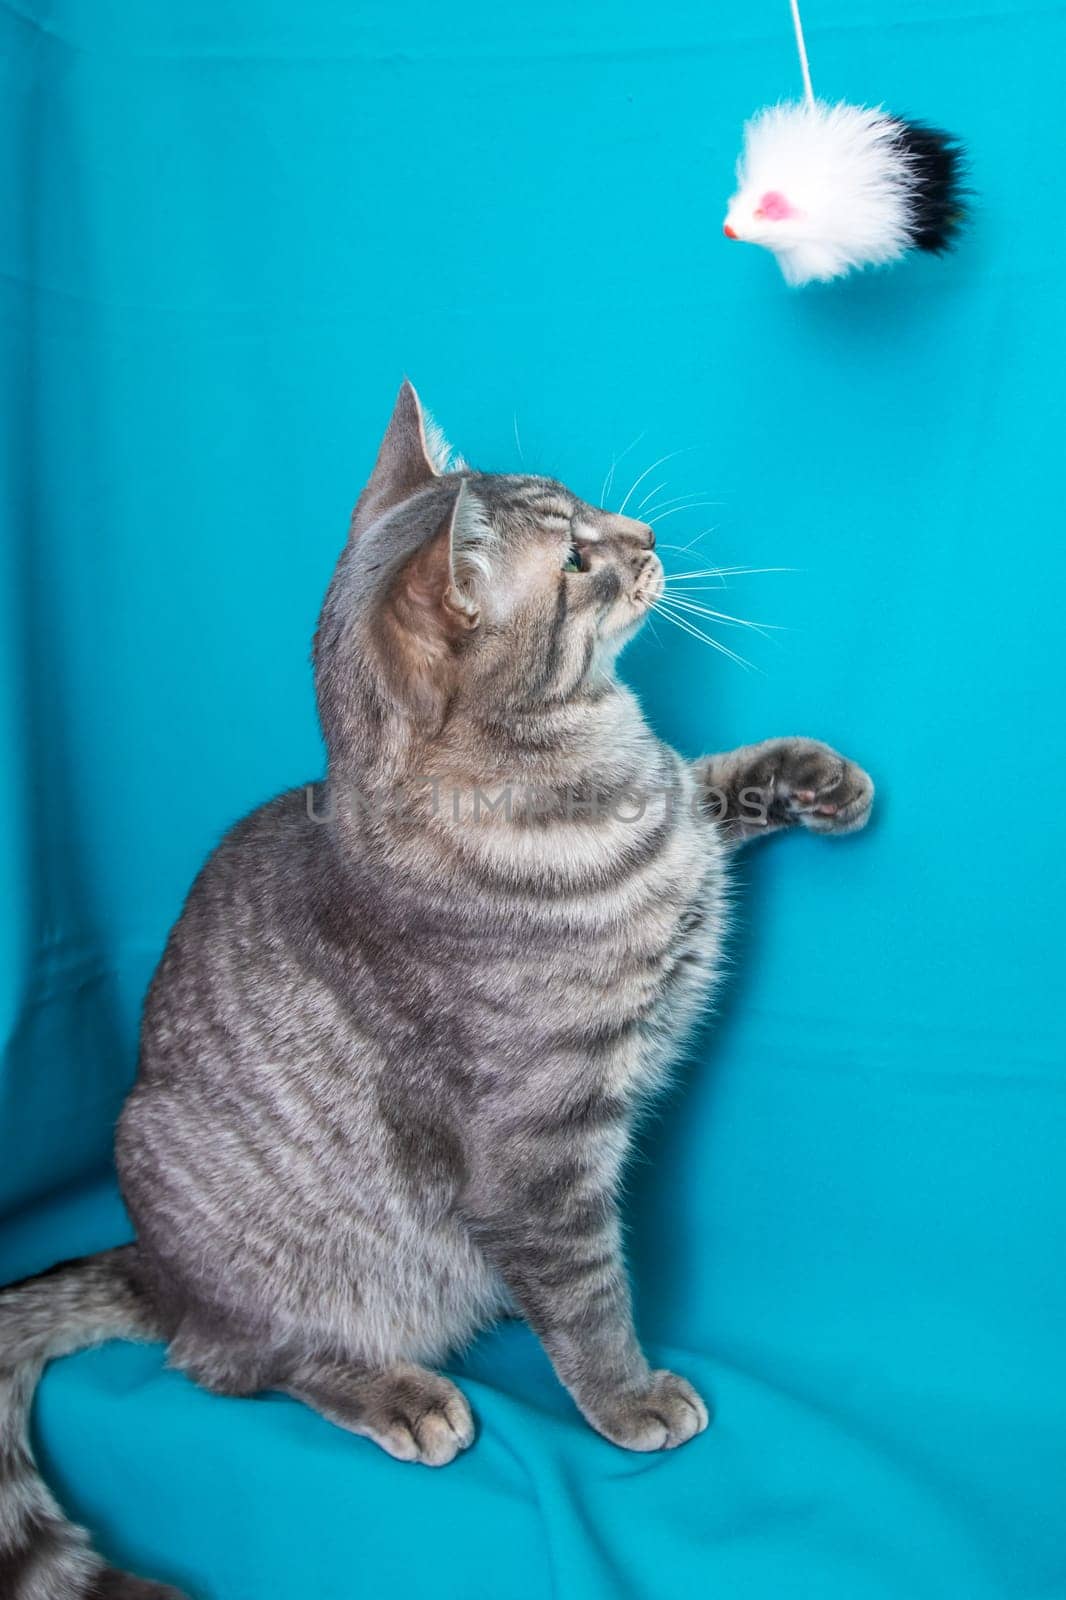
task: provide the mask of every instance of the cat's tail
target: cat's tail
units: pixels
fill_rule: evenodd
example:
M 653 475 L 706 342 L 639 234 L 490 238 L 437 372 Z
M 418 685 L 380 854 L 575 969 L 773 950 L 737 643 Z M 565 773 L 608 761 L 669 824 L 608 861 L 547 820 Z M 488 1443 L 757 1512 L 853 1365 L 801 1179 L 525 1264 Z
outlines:
M 36 1385 L 47 1360 L 115 1338 L 154 1339 L 163 1337 L 131 1274 L 136 1247 L 131 1245 L 63 1264 L 0 1292 L 0 1592 L 5 1600 L 184 1600 L 175 1589 L 135 1578 L 110 1567 L 91 1550 L 85 1531 L 68 1521 L 38 1474 L 28 1443 L 29 1414 Z

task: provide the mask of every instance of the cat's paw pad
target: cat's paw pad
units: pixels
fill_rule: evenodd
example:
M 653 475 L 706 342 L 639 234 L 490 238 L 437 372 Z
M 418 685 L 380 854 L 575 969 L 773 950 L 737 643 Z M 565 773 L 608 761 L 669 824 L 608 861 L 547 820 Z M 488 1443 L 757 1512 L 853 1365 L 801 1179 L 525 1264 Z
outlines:
M 426 1373 L 415 1378 L 407 1377 L 397 1382 L 385 1393 L 376 1397 L 372 1415 L 368 1413 L 364 1431 L 394 1458 L 433 1466 L 447 1465 L 474 1440 L 474 1423 L 468 1403 L 457 1386 L 439 1375 Z
M 784 760 L 776 778 L 776 789 L 792 820 L 814 832 L 832 834 L 850 833 L 863 827 L 869 818 L 874 795 L 874 784 L 865 771 L 830 748 L 815 741 L 797 741 Z
M 686 1442 L 706 1428 L 709 1420 L 708 1410 L 703 1400 L 687 1380 L 669 1371 L 661 1370 L 652 1373 L 647 1387 L 641 1391 L 621 1397 L 599 1411 L 594 1420 L 596 1428 L 615 1444 L 634 1451 L 654 1451 L 673 1448 Z

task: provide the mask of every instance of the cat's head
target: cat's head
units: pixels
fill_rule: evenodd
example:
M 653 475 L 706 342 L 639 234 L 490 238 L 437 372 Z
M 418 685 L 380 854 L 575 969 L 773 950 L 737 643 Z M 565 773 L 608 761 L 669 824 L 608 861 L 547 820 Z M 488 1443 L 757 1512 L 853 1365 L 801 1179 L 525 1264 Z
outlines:
M 354 510 L 349 540 L 328 591 L 315 643 L 316 681 L 327 742 L 355 733 L 358 722 L 397 715 L 432 733 L 457 705 L 504 717 L 600 694 L 621 646 L 633 635 L 661 590 L 662 574 L 650 525 L 589 505 L 552 478 L 481 474 L 455 461 L 435 427 L 426 419 L 412 385 L 403 383 L 371 476 Z

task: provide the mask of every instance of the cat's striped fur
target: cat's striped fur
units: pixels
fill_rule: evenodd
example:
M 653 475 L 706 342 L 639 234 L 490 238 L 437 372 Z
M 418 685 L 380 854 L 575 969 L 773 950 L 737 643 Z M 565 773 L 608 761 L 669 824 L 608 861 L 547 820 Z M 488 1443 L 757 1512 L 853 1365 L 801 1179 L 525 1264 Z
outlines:
M 586 505 L 552 480 L 435 471 L 415 393 L 405 384 L 324 605 L 315 645 L 316 687 L 330 762 L 325 784 L 279 796 L 233 829 L 204 867 L 171 936 L 145 1005 L 140 1073 L 119 1125 L 116 1158 L 137 1244 L 18 1287 L 0 1299 L 0 1381 L 8 1386 L 0 1444 L 0 1566 L 10 1600 L 70 1600 L 158 1592 L 103 1569 L 37 1484 L 21 1436 L 35 1372 L 47 1356 L 114 1333 L 166 1338 L 171 1362 L 222 1394 L 285 1390 L 400 1458 L 442 1465 L 472 1441 L 471 1413 L 457 1386 L 429 1370 L 505 1309 L 527 1317 L 588 1422 L 616 1443 L 639 1451 L 679 1445 L 707 1425 L 705 1404 L 682 1377 L 650 1370 L 633 1330 L 615 1202 L 635 1110 L 656 1086 L 715 979 L 724 924 L 726 852 L 740 836 L 796 821 L 843 832 L 864 822 L 872 791 L 864 774 L 812 740 L 779 740 L 690 766 L 655 738 L 612 669 L 618 649 L 641 621 L 662 580 L 650 527 Z M 762 815 L 746 815 L 739 797 L 756 783 L 765 791 Z

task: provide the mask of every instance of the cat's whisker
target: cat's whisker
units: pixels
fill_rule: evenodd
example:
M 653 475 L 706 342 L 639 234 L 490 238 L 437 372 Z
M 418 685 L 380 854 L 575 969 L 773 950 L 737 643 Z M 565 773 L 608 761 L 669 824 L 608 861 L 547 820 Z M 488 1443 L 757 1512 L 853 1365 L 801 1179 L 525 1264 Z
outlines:
M 676 583 L 681 580 L 701 579 L 705 577 L 730 576 L 740 576 L 770 573 L 791 573 L 801 570 L 789 567 L 754 567 L 733 566 L 729 567 L 714 567 L 700 570 L 666 574 L 666 583 Z M 666 545 L 658 548 L 677 548 Z
M 664 592 L 674 597 L 681 598 L 688 598 L 691 594 L 714 593 L 720 593 L 729 589 L 729 585 L 723 582 L 700 584 L 679 588 L 666 584 L 663 587 Z
M 661 650 L 663 647 L 662 641 L 649 614 L 646 620 L 656 642 Z
M 702 489 L 670 497 L 659 503 L 658 509 L 662 510 L 680 503 L 686 503 L 690 501 L 697 501 L 708 493 L 706 489 Z M 661 488 L 667 487 L 665 483 L 650 493 L 640 502 L 639 509 L 647 504 Z
M 679 553 L 685 553 L 689 548 L 689 546 L 682 546 L 666 542 L 656 541 L 656 547 L 657 551 L 673 551 Z M 667 582 L 672 575 L 666 573 Z M 706 576 L 711 574 L 702 574 Z
M 522 447 L 519 430 L 517 411 L 513 413 L 513 419 L 514 437 L 520 461 L 524 464 L 524 453 Z
M 690 622 L 687 618 L 664 607 L 663 602 L 660 600 L 653 603 L 652 609 L 681 630 L 692 635 L 735 661 L 746 670 L 755 670 L 751 662 L 730 649 L 712 636 Z
M 710 622 L 720 622 L 728 626 L 739 626 L 749 628 L 753 631 L 765 633 L 769 629 L 774 629 L 777 625 L 760 623 L 736 617 L 727 613 L 722 613 L 712 608 L 696 605 L 692 603 L 684 603 L 669 599 L 667 603 L 686 614 L 704 618 Z
M 647 501 L 651 499 L 663 489 L 667 486 L 665 481 L 658 485 L 652 490 L 634 507 L 634 514 L 639 513 L 643 507 L 647 504 Z
M 678 573 L 666 573 L 666 581 L 673 582 L 682 579 L 701 579 L 720 575 L 725 570 L 716 566 L 703 569 L 689 570 Z
M 679 511 L 694 510 L 707 506 L 718 507 L 725 503 L 721 501 L 708 498 L 705 494 L 682 497 L 661 502 L 647 509 L 646 516 L 649 521 L 656 520 Z M 695 537 L 701 537 L 711 530 L 703 527 Z
M 675 614 L 659 613 L 676 626 L 735 661 L 746 670 L 760 670 L 749 660 L 722 643 L 718 638 L 705 631 L 690 620 Z
M 712 524 L 695 535 L 685 546 L 681 547 L 683 552 L 691 550 L 693 546 L 700 542 L 710 534 L 716 531 L 718 525 Z
M 786 566 L 750 567 L 746 566 L 717 567 L 716 571 L 729 575 L 742 575 L 766 573 L 793 573 L 802 570 Z
M 662 610 L 659 616 L 663 616 L 684 634 L 689 634 L 701 642 L 734 661 L 747 672 L 753 671 L 751 662 L 738 655 L 735 650 L 730 650 L 718 640 L 697 627 L 691 627 L 678 616 L 668 616 Z
M 644 430 L 633 439 L 618 456 L 612 458 L 612 462 L 601 488 L 600 506 L 603 507 L 613 482 L 616 468 L 625 457 L 645 436 L 646 430 Z
M 688 446 L 668 453 L 656 460 L 638 476 L 631 486 L 618 509 L 616 514 L 621 515 L 636 489 L 658 467 L 682 454 L 698 448 L 698 446 Z
M 648 522 L 657 523 L 673 515 L 701 508 L 722 506 L 723 502 L 708 499 L 695 501 L 689 504 L 674 506 L 662 512 L 659 508 L 654 508 L 648 511 L 645 518 Z M 704 533 L 712 530 L 708 529 L 696 537 L 702 537 Z
M 685 612 L 701 616 L 709 620 L 752 629 L 766 637 L 772 632 L 782 631 L 781 625 L 757 622 L 721 612 L 700 603 L 669 596 L 668 603 Z

